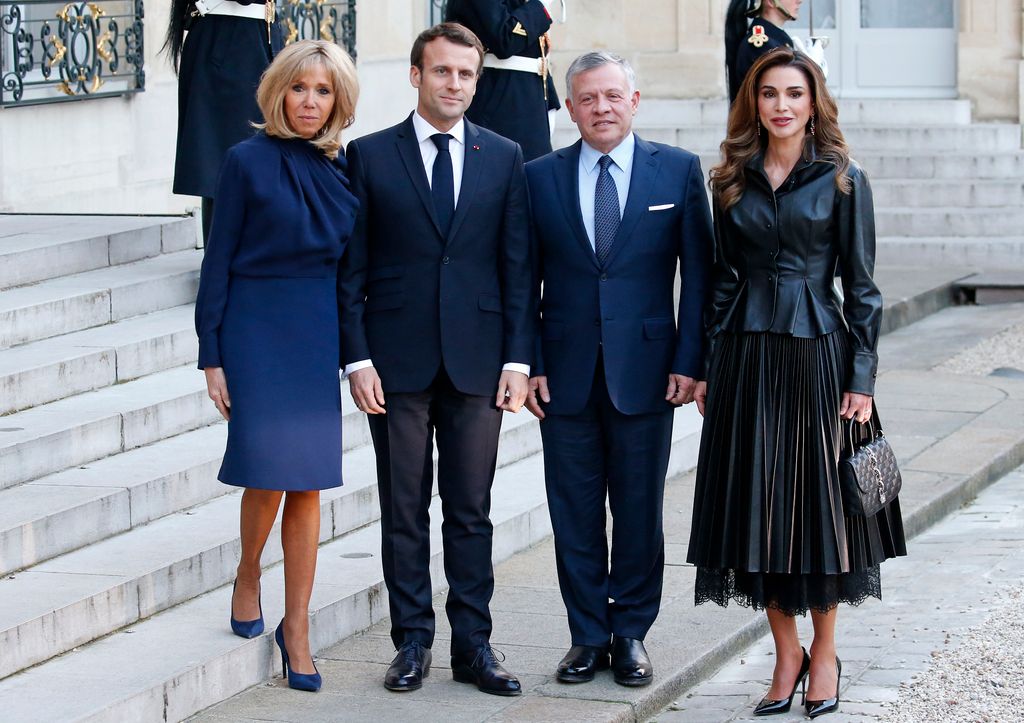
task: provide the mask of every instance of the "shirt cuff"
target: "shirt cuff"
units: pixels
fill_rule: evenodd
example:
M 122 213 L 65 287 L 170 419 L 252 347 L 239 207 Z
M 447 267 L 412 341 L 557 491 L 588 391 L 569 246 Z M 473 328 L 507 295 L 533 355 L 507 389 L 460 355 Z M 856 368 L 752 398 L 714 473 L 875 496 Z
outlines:
M 345 366 L 343 372 L 343 378 L 347 377 L 354 372 L 366 368 L 373 367 L 372 360 L 367 359 L 350 363 Z
M 512 371 L 521 373 L 528 377 L 530 376 L 530 365 L 519 363 L 510 363 L 505 364 L 502 368 L 502 371 Z

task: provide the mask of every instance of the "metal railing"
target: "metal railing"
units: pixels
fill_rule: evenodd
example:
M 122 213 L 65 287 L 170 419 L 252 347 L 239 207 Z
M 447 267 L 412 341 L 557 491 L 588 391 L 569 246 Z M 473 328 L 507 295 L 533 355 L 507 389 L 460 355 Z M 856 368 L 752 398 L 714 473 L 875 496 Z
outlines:
M 55 2 L 51 0 L 0 0 L 0 106 L 19 106 L 122 95 L 142 91 L 145 85 L 143 34 L 143 0 L 101 0 L 82 2 Z
M 321 39 L 339 43 L 355 60 L 356 56 L 356 0 L 278 0 L 278 19 L 283 25 L 286 44 L 302 39 Z

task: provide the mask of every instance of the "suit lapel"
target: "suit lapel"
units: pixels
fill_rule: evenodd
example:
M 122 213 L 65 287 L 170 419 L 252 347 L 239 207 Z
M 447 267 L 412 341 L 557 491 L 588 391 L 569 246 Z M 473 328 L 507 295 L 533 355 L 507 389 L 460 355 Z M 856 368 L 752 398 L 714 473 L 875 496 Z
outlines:
M 636 226 L 648 209 L 648 205 L 660 165 L 656 155 L 658 149 L 636 136 L 633 165 L 625 210 L 612 246 L 603 265 L 608 268 L 622 249 L 629 241 Z
M 555 176 L 557 190 L 560 198 L 562 208 L 573 234 L 582 246 L 584 251 L 597 267 L 597 258 L 586 231 L 580 207 L 579 194 L 579 162 L 580 152 L 582 141 L 577 141 L 573 146 L 558 151 L 561 167 L 557 169 Z
M 400 128 L 396 142 L 399 154 L 428 215 L 439 235 L 441 231 L 434 207 L 430 189 L 416 135 L 412 122 L 412 114 Z
M 479 184 L 479 179 L 484 163 L 483 154 L 487 151 L 485 144 L 481 141 L 480 134 L 476 126 L 465 119 L 464 124 L 464 140 L 465 146 L 462 178 L 458 200 L 447 243 L 454 239 L 468 213 L 470 207 L 474 201 Z

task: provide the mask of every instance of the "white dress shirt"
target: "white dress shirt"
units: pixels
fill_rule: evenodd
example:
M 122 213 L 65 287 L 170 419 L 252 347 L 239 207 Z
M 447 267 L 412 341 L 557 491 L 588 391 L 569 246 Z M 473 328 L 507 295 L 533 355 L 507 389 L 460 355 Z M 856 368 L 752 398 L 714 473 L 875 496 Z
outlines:
M 596 186 L 600 171 L 599 160 L 604 154 L 592 147 L 584 141 L 581 147 L 578 170 L 579 202 L 585 229 L 592 247 L 595 248 L 595 202 Z M 608 153 L 613 162 L 609 165 L 609 172 L 615 184 L 619 199 L 620 217 L 623 215 L 629 191 L 635 148 L 635 137 L 631 132 L 619 145 Z
M 428 185 L 432 185 L 432 176 L 433 164 L 439 152 L 432 139 L 433 135 L 444 132 L 434 127 L 416 111 L 412 114 L 412 121 L 425 171 Z M 465 158 L 465 119 L 460 119 L 447 133 L 453 137 L 449 142 L 449 149 L 452 161 L 455 201 L 454 208 L 457 208 L 460 194 Z M 343 373 L 346 377 L 352 373 L 361 369 L 373 366 L 372 360 L 368 359 L 350 363 L 345 366 Z M 510 362 L 503 366 L 502 371 L 515 371 L 530 376 L 530 365 Z M 591 200 L 591 225 L 593 225 L 593 204 Z
M 413 113 L 412 120 L 424 167 L 428 184 L 432 189 L 432 173 L 434 162 L 438 154 L 437 148 L 431 137 L 442 132 L 434 127 L 417 112 Z M 457 208 L 461 187 L 465 155 L 465 119 L 460 119 L 447 133 L 453 137 L 449 142 L 449 147 L 452 163 L 455 202 L 452 208 Z

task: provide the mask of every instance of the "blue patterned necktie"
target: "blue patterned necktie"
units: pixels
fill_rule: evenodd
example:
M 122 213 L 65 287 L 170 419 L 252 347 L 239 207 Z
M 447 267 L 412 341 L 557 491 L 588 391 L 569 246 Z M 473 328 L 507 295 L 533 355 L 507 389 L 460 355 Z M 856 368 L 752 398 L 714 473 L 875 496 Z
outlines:
M 600 170 L 595 189 L 594 223 L 595 249 L 598 260 L 603 263 L 612 247 L 620 222 L 620 204 L 616 184 L 609 171 L 609 165 L 613 162 L 609 155 L 604 155 L 599 160 Z
M 446 239 L 450 230 L 455 208 L 453 167 L 451 154 L 449 148 L 449 142 L 453 137 L 448 134 L 438 133 L 430 136 L 438 151 L 432 169 L 431 190 L 433 202 L 441 232 Z

